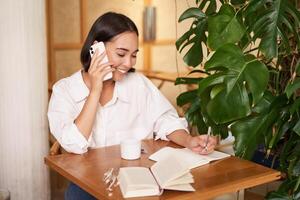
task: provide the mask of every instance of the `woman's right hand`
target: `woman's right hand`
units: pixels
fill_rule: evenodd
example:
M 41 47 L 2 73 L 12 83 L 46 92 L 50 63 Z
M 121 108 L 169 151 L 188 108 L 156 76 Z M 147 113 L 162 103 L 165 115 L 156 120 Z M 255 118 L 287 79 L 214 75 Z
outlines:
M 89 79 L 90 77 L 91 89 L 90 87 L 91 92 L 100 92 L 101 94 L 103 83 L 103 79 L 105 76 L 106 75 L 115 70 L 111 67 L 112 65 L 113 64 L 109 62 L 105 63 L 101 63 L 104 58 L 106 54 L 106 52 L 101 53 L 103 54 L 98 55 L 98 48 L 95 52 L 94 56 L 92 58 L 90 66 L 88 71 Z

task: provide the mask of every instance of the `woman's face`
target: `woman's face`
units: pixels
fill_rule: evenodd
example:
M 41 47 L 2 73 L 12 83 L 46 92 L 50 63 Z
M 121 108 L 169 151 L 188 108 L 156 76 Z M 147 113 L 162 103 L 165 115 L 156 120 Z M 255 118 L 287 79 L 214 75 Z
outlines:
M 112 38 L 113 39 L 105 43 L 108 60 L 113 63 L 112 67 L 116 69 L 113 73 L 113 80 L 118 81 L 123 79 L 123 78 L 127 73 L 136 63 L 136 58 L 138 50 L 138 38 L 135 32 L 124 32 Z

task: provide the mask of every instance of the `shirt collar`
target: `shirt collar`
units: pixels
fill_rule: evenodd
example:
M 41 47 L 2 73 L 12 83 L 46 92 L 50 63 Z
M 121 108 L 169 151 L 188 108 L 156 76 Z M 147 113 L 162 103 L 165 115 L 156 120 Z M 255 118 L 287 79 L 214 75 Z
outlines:
M 80 69 L 79 71 L 74 74 L 68 78 L 70 78 L 69 84 L 70 92 L 71 97 L 77 102 L 79 102 L 87 98 L 88 94 L 89 94 L 89 90 L 83 80 L 82 74 Z
M 89 94 L 89 90 L 83 80 L 83 76 L 82 75 L 81 70 L 80 70 L 71 76 L 70 77 L 69 88 L 70 86 L 70 94 L 73 99 L 77 102 L 79 102 L 85 99 L 86 99 Z M 127 83 L 126 79 L 129 78 L 127 76 L 123 77 L 125 78 L 121 81 L 116 81 L 115 87 L 115 91 L 116 99 L 118 99 L 124 102 L 129 103 L 130 103 L 129 93 L 131 88 L 130 87 L 126 87 Z
M 127 77 L 126 75 L 122 81 L 116 81 L 115 87 L 116 97 L 120 100 L 126 103 L 130 103 L 129 90 L 133 88 L 127 87 L 126 88 L 127 83 L 126 79 L 129 77 Z

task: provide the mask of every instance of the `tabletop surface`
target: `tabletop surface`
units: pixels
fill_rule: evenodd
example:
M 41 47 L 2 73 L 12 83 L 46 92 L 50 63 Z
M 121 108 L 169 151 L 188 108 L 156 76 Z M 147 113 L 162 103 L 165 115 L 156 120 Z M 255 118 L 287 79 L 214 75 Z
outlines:
M 149 160 L 148 157 L 157 150 L 165 146 L 171 146 L 176 147 L 176 145 L 170 142 L 162 141 L 146 140 L 142 142 L 142 146 L 146 153 L 142 154 L 141 159 L 130 161 L 121 159 L 120 154 L 120 149 L 119 145 L 89 150 L 87 153 L 81 155 L 69 154 L 70 153 L 45 157 L 45 163 L 66 178 L 101 200 L 123 199 L 119 187 L 114 187 L 111 196 L 107 190 L 107 187 L 103 181 L 103 175 L 108 169 L 113 168 L 117 171 L 120 167 L 133 166 L 139 166 L 150 167 L 154 162 Z M 209 199 L 216 196 L 227 193 L 232 192 L 270 182 L 280 179 L 280 172 L 262 166 L 249 161 L 243 160 L 232 156 L 221 160 L 215 161 L 203 166 L 192 169 L 191 171 L 196 182 L 191 185 L 197 190 L 194 192 L 187 192 L 171 191 L 165 190 L 161 196 L 137 198 L 131 198 L 134 199 L 145 200 L 168 199 L 173 200 L 178 199 L 182 200 L 199 199 Z

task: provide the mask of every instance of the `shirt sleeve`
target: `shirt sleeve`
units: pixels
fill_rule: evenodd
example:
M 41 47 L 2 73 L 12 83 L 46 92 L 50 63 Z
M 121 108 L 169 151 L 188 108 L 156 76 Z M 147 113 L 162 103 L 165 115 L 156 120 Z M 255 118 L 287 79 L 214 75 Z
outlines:
M 168 135 L 173 132 L 181 129 L 186 130 L 189 134 L 188 128 L 188 124 L 185 118 L 180 118 L 177 113 L 175 109 L 171 104 L 155 86 L 150 80 L 145 77 L 144 76 L 144 80 L 147 86 L 147 93 L 146 97 L 147 99 L 146 101 L 147 113 L 151 113 L 151 117 L 150 118 L 153 125 L 153 130 L 155 134 L 155 139 L 158 140 L 156 139 L 168 140 L 167 135 Z
M 48 114 L 49 126 L 51 132 L 63 148 L 67 151 L 72 153 L 81 154 L 86 152 L 89 145 L 89 143 L 83 135 L 78 129 L 74 122 L 77 116 L 76 117 L 75 103 L 68 94 L 65 86 L 61 83 L 53 86 L 53 91 L 49 103 Z
M 168 140 L 167 135 L 177 130 L 183 129 L 184 130 L 188 133 L 189 133 L 188 128 L 187 130 L 188 124 L 185 118 L 179 118 L 179 117 L 175 109 L 171 109 L 167 111 L 159 116 L 154 125 L 155 139 L 155 140 L 160 139 L 164 140 Z

